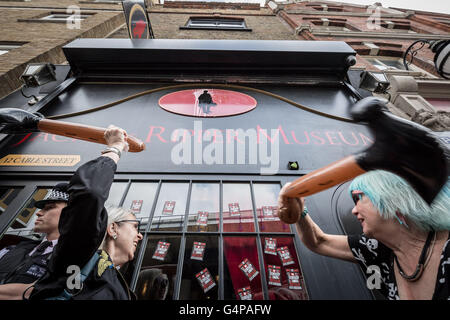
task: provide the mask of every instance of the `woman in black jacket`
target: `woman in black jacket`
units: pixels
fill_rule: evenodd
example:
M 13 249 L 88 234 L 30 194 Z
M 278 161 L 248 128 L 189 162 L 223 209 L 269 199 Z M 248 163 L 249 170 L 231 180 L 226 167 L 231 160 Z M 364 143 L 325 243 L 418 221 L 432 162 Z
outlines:
M 104 136 L 109 147 L 103 151 L 101 156 L 82 165 L 75 173 L 69 183 L 68 192 L 70 196 L 67 207 L 63 209 L 59 223 L 60 238 L 49 263 L 48 272 L 29 290 L 25 291 L 24 296 L 30 295 L 30 299 L 66 299 L 125 300 L 134 300 L 135 296 L 118 270 L 123 264 L 133 259 L 137 244 L 143 238 L 138 229 L 138 222 L 133 214 L 121 208 L 110 208 L 108 213 L 104 206 L 108 196 L 121 153 L 127 151 L 126 132 L 122 129 L 110 125 Z M 81 283 L 75 279 L 74 274 L 77 269 L 83 269 L 89 261 L 94 261 L 92 267 L 85 280 Z

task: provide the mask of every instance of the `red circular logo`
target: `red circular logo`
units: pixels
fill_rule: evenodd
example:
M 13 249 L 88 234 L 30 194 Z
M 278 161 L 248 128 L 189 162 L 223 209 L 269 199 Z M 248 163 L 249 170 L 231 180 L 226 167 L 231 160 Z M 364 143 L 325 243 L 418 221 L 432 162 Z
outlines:
M 251 96 L 238 92 L 228 90 L 216 89 L 191 89 L 189 90 L 184 90 L 171 93 L 160 98 L 159 105 L 164 109 L 170 112 L 185 115 L 197 117 L 221 117 L 241 114 L 254 109 L 258 102 Z

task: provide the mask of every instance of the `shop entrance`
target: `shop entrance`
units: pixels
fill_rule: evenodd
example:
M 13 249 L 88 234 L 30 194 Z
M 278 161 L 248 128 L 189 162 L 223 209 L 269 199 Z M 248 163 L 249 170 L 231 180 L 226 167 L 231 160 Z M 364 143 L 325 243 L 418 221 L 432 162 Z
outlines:
M 121 271 L 140 299 L 190 300 L 291 299 L 309 299 L 296 244 L 294 229 L 277 218 L 277 197 L 284 179 L 279 177 L 198 176 L 185 181 L 179 177 L 168 180 L 167 176 L 145 179 L 135 178 L 116 180 L 113 184 L 106 205 L 116 205 L 132 210 L 141 222 L 141 232 L 144 238 L 136 252 L 135 260 Z M 0 184 L 2 212 L 0 216 L 2 236 L 0 249 L 16 242 L 22 237 L 39 239 L 40 235 L 33 232 L 36 209 L 33 204 L 46 196 L 52 186 L 60 181 L 7 181 Z

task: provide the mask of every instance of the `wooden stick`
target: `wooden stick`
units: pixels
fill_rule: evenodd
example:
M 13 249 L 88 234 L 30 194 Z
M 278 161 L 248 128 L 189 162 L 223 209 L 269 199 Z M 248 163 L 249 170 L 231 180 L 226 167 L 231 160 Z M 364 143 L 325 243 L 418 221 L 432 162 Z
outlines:
M 37 128 L 43 132 L 59 135 L 68 137 L 102 144 L 106 144 L 104 137 L 105 128 L 97 127 L 86 125 L 55 120 L 44 119 L 40 120 Z M 127 141 L 129 145 L 129 152 L 142 152 L 145 148 L 145 144 L 140 140 L 132 136 L 128 136 Z
M 318 169 L 299 178 L 292 183 L 289 188 L 287 188 L 283 195 L 290 197 L 305 197 L 319 192 L 346 181 L 354 178 L 366 172 L 357 163 L 354 155 L 352 155 L 331 164 L 325 167 Z

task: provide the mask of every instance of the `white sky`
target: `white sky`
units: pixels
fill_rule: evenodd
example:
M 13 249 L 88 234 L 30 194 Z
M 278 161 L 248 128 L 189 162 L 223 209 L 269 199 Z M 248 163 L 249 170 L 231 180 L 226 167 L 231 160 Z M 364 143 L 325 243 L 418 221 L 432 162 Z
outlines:
M 370 5 L 376 2 L 380 2 L 384 7 L 393 7 L 419 10 L 433 12 L 445 13 L 450 14 L 450 1 L 448 0 L 394 0 L 346 0 L 344 1 L 335 1 L 338 2 L 352 3 L 357 4 Z
M 415 10 L 419 10 L 433 12 L 445 13 L 450 14 L 450 0 L 344 0 L 340 1 L 334 1 L 335 2 L 351 3 L 355 4 L 368 5 L 374 4 L 375 2 L 379 2 L 385 7 L 392 7 L 410 9 Z M 246 0 L 242 0 L 241 2 L 246 2 Z M 250 0 L 251 2 L 254 0 Z
M 376 2 L 381 2 L 384 7 L 393 7 L 434 12 L 445 13 L 450 14 L 450 0 L 343 0 L 339 1 L 333 1 L 336 2 L 351 3 L 365 5 L 370 5 Z M 250 3 L 259 3 L 264 4 L 266 0 L 183 0 L 186 1 L 196 1 L 219 2 L 227 2 Z M 286 0 L 275 0 L 275 2 L 283 2 Z M 159 0 L 163 3 L 164 3 L 164 0 Z

